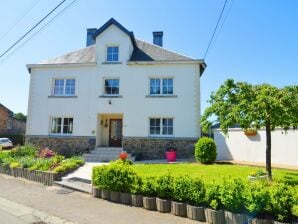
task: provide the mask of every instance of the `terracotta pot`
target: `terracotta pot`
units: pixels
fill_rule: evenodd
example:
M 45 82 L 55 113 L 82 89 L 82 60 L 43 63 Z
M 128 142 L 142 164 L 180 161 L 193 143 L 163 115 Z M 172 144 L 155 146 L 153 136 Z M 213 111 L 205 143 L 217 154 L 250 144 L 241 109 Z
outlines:
M 92 187 L 92 195 L 97 198 L 100 198 L 101 196 L 101 189 L 97 187 L 93 186 Z
M 274 221 L 272 220 L 268 220 L 256 218 L 253 219 L 248 223 L 253 224 L 274 224 Z
M 238 214 L 233 213 L 228 211 L 225 211 L 225 223 L 228 224 L 244 224 L 248 223 L 248 217 L 246 215 Z
M 206 222 L 213 224 L 224 224 L 225 222 L 225 218 L 224 211 L 222 210 L 215 210 L 208 208 L 206 208 L 205 211 Z
M 171 204 L 171 213 L 177 216 L 185 217 L 187 216 L 186 205 L 185 203 L 178 202 L 172 201 Z
M 206 219 L 205 218 L 204 207 L 200 207 L 189 205 L 187 203 L 187 217 L 191 219 L 203 222 L 205 222 Z
M 166 158 L 168 162 L 176 162 L 176 151 L 166 151 Z
M 131 196 L 132 206 L 139 207 L 143 207 L 143 197 L 142 195 L 138 195 L 132 194 Z
M 110 194 L 110 201 L 118 203 L 120 202 L 120 192 L 111 191 Z
M 257 131 L 244 131 L 244 134 L 247 136 L 256 136 L 257 135 Z
M 131 194 L 129 193 L 122 193 L 121 191 L 120 196 L 120 203 L 128 205 L 131 205 Z
M 156 210 L 156 198 L 154 197 L 143 197 L 143 207 L 148 210 Z
M 161 212 L 166 213 L 171 212 L 171 202 L 170 200 L 166 200 L 158 198 L 156 198 L 156 206 L 158 211 Z
M 101 198 L 105 200 L 109 200 L 110 196 L 110 191 L 108 190 L 102 189 L 101 192 Z

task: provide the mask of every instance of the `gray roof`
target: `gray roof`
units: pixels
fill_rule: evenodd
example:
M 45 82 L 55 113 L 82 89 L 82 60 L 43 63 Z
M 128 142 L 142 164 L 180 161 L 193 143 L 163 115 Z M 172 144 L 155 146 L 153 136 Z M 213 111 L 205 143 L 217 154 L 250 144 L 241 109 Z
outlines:
M 183 61 L 196 60 L 165 49 L 156 45 L 152 44 L 136 39 L 137 48 L 135 48 L 132 54 L 130 61 Z M 75 51 L 69 53 L 58 57 L 43 61 L 37 64 L 57 64 L 90 63 L 96 63 L 96 48 L 95 44 L 88 47 Z

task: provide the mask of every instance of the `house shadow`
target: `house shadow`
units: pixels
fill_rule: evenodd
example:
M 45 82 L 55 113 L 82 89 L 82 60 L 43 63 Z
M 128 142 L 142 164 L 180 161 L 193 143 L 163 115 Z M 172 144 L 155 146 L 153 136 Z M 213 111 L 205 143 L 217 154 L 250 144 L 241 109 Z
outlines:
M 261 139 L 261 135 L 258 133 L 254 136 L 246 136 L 249 140 L 254 141 L 259 141 L 260 143 Z
M 234 160 L 234 159 L 226 143 L 226 139 L 225 135 L 221 132 L 218 132 L 214 137 L 215 143 L 216 141 L 217 151 L 217 159 L 216 157 L 217 163 L 224 164 L 232 164 L 227 161 L 231 161 Z

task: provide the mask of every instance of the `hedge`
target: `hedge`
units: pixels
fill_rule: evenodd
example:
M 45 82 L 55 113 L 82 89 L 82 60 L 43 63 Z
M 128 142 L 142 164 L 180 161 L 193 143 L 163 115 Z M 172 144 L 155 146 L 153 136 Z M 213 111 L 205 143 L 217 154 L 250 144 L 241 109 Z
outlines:
M 94 167 L 92 175 L 92 184 L 96 187 L 107 190 L 124 192 L 128 192 L 145 196 L 156 197 L 169 200 L 186 203 L 192 205 L 216 209 L 221 209 L 235 213 L 247 214 L 251 217 L 258 217 L 264 214 L 269 214 L 279 221 L 291 220 L 291 211 L 297 202 L 297 198 L 295 198 L 294 188 L 284 183 L 278 182 L 268 183 L 270 182 L 252 182 L 237 178 L 226 179 L 221 183 L 216 182 L 207 184 L 202 180 L 198 178 L 194 178 L 187 175 L 179 176 L 174 176 L 169 173 L 158 177 L 145 177 L 138 174 L 134 170 L 132 165 L 118 161 L 104 166 Z

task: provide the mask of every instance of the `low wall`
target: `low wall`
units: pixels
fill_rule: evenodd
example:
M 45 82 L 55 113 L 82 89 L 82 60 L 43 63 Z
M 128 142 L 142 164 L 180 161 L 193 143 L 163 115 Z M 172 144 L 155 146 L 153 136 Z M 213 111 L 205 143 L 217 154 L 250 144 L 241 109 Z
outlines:
M 83 153 L 88 149 L 93 149 L 95 146 L 95 137 L 83 136 L 69 136 L 65 137 L 61 136 L 32 136 L 26 135 L 25 138 L 25 142 L 31 144 L 41 148 L 49 148 L 57 152 L 62 155 L 69 156 L 77 154 L 81 154 Z
M 171 148 L 175 148 L 177 151 L 177 158 L 188 158 L 193 156 L 194 152 L 194 143 L 198 140 L 191 138 L 150 138 L 130 137 L 123 137 L 123 148 L 129 152 L 135 155 L 142 154 L 142 159 L 165 159 L 165 153 L 166 149 Z
M 242 129 L 235 128 L 230 130 L 227 137 L 218 129 L 214 130 L 214 139 L 216 143 L 218 152 L 217 160 L 231 160 L 252 162 L 256 162 L 265 163 L 266 159 L 266 134 L 265 130 L 259 130 L 256 136 L 251 136 L 249 137 L 245 135 Z M 298 130 L 289 130 L 286 132 L 281 129 L 277 129 L 271 133 L 272 139 L 272 149 L 271 155 L 272 163 L 275 164 L 298 166 Z

